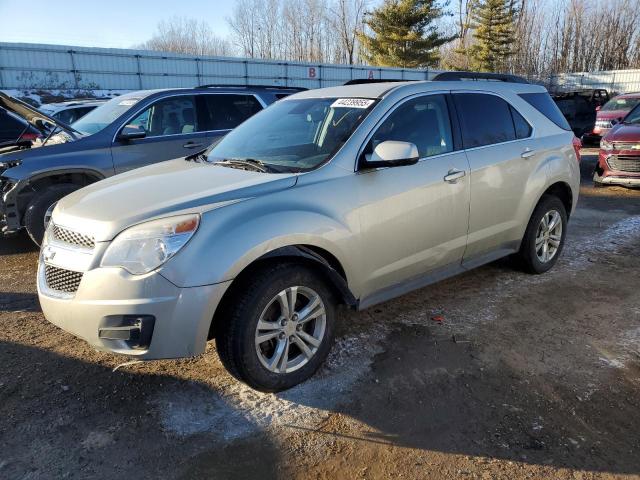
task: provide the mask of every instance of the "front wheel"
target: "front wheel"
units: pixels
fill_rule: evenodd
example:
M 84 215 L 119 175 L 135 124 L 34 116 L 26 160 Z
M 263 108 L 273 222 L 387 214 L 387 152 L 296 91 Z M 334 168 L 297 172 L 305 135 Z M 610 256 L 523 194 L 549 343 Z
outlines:
M 230 373 L 253 388 L 267 393 L 288 389 L 304 381 L 313 375 L 328 355 L 333 340 L 335 319 L 335 297 L 321 277 L 308 267 L 296 264 L 281 264 L 261 270 L 235 287 L 224 307 L 225 315 L 216 335 L 216 344 L 221 361 Z
M 28 234 L 35 244 L 39 246 L 44 236 L 46 222 L 52 206 L 57 202 L 67 195 L 80 188 L 80 186 L 73 184 L 60 184 L 49 187 L 45 190 L 36 192 L 35 196 L 27 206 L 24 216 L 24 224 Z
M 564 205 L 558 197 L 550 195 L 545 195 L 534 210 L 524 236 L 518 256 L 525 269 L 531 273 L 538 274 L 545 273 L 553 267 L 559 258 L 565 242 L 567 228 L 567 213 Z

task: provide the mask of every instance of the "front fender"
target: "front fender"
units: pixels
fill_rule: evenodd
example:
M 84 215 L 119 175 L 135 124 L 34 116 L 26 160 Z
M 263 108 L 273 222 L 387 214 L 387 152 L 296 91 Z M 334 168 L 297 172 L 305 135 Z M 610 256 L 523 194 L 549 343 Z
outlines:
M 189 244 L 161 269 L 160 273 L 176 285 L 186 287 L 214 284 L 232 280 L 251 263 L 271 252 L 284 247 L 295 245 L 306 245 L 320 248 L 329 252 L 339 261 L 344 270 L 349 283 L 351 273 L 347 259 L 353 258 L 354 252 L 353 242 L 349 240 L 354 238 L 353 226 L 341 222 L 323 213 L 295 207 L 273 208 L 259 205 L 260 199 L 254 199 L 207 212 L 203 216 L 199 230 Z

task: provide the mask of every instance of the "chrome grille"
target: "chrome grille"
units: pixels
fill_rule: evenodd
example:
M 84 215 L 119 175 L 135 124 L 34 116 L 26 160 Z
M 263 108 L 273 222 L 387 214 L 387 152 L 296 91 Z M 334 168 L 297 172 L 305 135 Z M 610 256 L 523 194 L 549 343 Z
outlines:
M 640 143 L 636 142 L 632 143 L 618 142 L 614 142 L 614 149 L 617 150 L 640 150 Z
M 74 293 L 78 290 L 83 274 L 82 272 L 76 272 L 49 265 L 45 265 L 45 278 L 47 286 L 51 289 L 56 291 L 68 293 Z
M 53 228 L 53 237 L 58 240 L 62 242 L 91 249 L 95 248 L 95 242 L 93 237 L 76 232 L 54 225 Z
M 636 156 L 630 155 L 611 155 L 607 160 L 610 168 L 617 171 L 635 173 L 640 173 L 640 155 Z

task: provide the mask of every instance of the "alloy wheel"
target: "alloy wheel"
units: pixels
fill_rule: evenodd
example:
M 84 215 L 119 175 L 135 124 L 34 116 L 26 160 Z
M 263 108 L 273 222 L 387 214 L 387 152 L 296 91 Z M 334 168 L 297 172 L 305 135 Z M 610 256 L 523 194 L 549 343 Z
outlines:
M 255 333 L 255 342 L 256 352 L 262 365 L 273 373 L 289 373 L 305 366 L 316 353 L 324 338 L 326 329 L 326 310 L 322 299 L 318 293 L 308 287 L 298 286 L 294 286 L 284 289 L 271 299 L 263 311 L 258 321 Z
M 535 243 L 535 249 L 538 260 L 543 264 L 548 262 L 554 258 L 560 247 L 562 239 L 563 226 L 562 218 L 559 212 L 554 209 L 544 214 L 538 226 Z

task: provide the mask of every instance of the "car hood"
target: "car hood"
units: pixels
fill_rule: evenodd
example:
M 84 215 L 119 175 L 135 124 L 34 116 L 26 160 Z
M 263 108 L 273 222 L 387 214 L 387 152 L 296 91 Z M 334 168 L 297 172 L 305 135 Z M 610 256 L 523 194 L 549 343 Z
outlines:
M 634 125 L 618 124 L 605 136 L 605 140 L 611 142 L 618 142 L 631 143 L 635 142 L 640 143 L 640 125 Z
M 260 196 L 295 186 L 297 174 L 274 174 L 248 171 L 181 159 L 177 159 L 138 169 L 97 182 L 73 193 L 58 202 L 53 215 L 53 221 L 58 225 L 77 231 L 93 235 L 96 241 L 109 241 L 127 227 L 155 218 L 190 212 L 202 212 L 222 206 L 227 203 Z
M 46 134 L 51 130 L 46 124 L 54 125 L 66 132 L 75 137 L 78 132 L 67 125 L 22 101 L 0 92 L 0 106 L 24 119 L 43 133 Z

